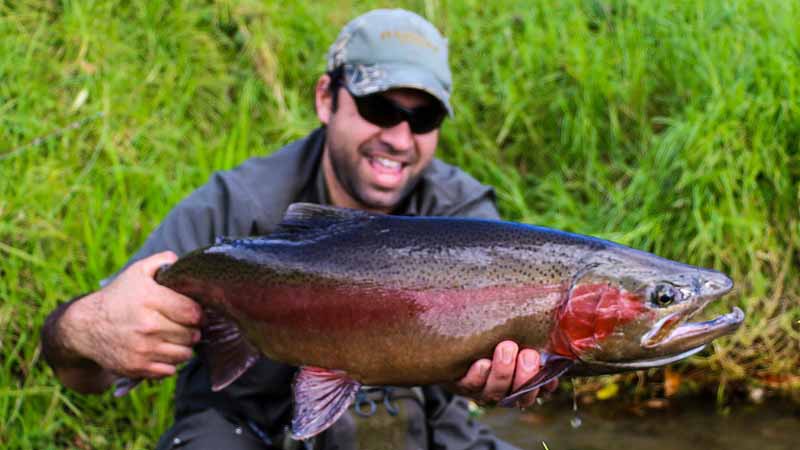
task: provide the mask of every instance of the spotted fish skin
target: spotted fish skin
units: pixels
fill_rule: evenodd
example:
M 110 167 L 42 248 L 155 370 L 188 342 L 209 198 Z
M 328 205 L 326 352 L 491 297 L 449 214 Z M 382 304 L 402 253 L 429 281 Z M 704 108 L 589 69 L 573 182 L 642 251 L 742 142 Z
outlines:
M 283 236 L 224 241 L 183 258 L 160 276 L 159 281 L 232 318 L 247 337 L 265 356 L 294 365 L 309 365 L 341 369 L 367 384 L 422 384 L 446 381 L 465 372 L 473 361 L 492 354 L 495 344 L 504 339 L 512 339 L 527 347 L 544 348 L 548 343 L 558 307 L 562 304 L 581 255 L 603 246 L 601 242 L 509 223 L 460 219 L 371 216 L 340 223 L 319 222 L 320 229 Z
M 262 356 L 301 367 L 295 380 L 292 436 L 304 440 L 329 428 L 353 402 L 361 385 L 420 385 L 454 381 L 462 377 L 474 361 L 491 356 L 498 342 L 508 339 L 541 352 L 543 364 L 538 373 L 500 403 L 509 407 L 525 394 L 562 375 L 610 373 L 665 365 L 700 351 L 710 340 L 736 330 L 744 318 L 740 309 L 707 322 L 685 323 L 687 319 L 732 288 L 732 281 L 719 272 L 675 262 L 600 239 L 517 223 L 474 219 L 389 216 L 309 204 L 293 204 L 276 231 L 268 236 L 242 239 L 220 239 L 213 245 L 190 253 L 157 273 L 156 281 L 199 302 L 205 309 L 204 355 L 209 361 L 213 391 L 226 388 Z M 121 383 L 117 394 L 127 392 L 135 383 Z
M 251 345 L 267 357 L 293 365 L 336 369 L 365 384 L 417 385 L 450 381 L 460 378 L 475 360 L 490 356 L 498 342 L 510 338 L 525 347 L 569 357 L 582 364 L 608 355 L 623 360 L 637 357 L 638 345 L 631 345 L 632 356 L 626 357 L 624 348 L 605 350 L 598 340 L 628 332 L 633 342 L 659 318 L 658 308 L 647 305 L 641 286 L 630 286 L 632 276 L 638 284 L 647 285 L 652 274 L 725 277 L 717 272 L 678 263 L 595 238 L 517 223 L 474 219 L 388 216 L 313 205 L 293 205 L 280 228 L 267 237 L 219 240 L 215 245 L 193 252 L 158 274 L 158 281 L 232 320 Z M 579 287 L 588 292 L 570 308 L 570 292 Z M 606 318 L 595 318 L 602 305 Z

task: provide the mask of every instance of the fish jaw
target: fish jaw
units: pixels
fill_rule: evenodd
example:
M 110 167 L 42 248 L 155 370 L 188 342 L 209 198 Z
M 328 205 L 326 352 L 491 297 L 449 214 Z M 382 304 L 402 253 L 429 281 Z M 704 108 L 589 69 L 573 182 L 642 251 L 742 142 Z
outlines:
M 568 375 L 573 376 L 586 376 L 608 374 L 613 374 L 627 371 L 642 370 L 659 367 L 674 363 L 694 355 L 702 351 L 706 345 L 701 345 L 679 353 L 666 356 L 656 356 L 651 358 L 639 359 L 627 361 L 586 361 L 580 360 L 569 370 Z
M 735 306 L 731 312 L 703 322 L 691 322 L 679 324 L 667 324 L 670 320 L 674 321 L 675 314 L 668 316 L 649 332 L 642 337 L 642 346 L 661 354 L 669 353 L 673 349 L 700 347 L 719 337 L 735 332 L 744 321 L 744 312 Z

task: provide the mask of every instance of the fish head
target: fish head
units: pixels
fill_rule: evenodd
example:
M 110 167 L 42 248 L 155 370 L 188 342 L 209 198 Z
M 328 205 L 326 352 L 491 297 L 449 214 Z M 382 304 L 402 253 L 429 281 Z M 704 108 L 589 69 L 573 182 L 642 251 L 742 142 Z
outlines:
M 690 322 L 689 319 L 701 311 L 707 304 L 729 292 L 733 286 L 732 280 L 723 273 L 668 260 L 648 253 L 620 246 L 611 246 L 586 258 L 580 272 L 574 277 L 566 300 L 558 312 L 557 323 L 552 342 L 556 353 L 579 359 L 590 373 L 610 373 L 661 366 L 680 360 L 700 351 L 713 339 L 734 332 L 743 322 L 744 313 L 737 307 L 732 312 L 704 322 Z

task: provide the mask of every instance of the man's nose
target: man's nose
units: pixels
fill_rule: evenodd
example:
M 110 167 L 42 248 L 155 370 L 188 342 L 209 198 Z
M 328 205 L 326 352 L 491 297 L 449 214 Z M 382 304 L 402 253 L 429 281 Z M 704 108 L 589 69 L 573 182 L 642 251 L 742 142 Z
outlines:
M 381 135 L 381 139 L 387 144 L 398 150 L 407 150 L 412 148 L 414 140 L 413 139 L 413 134 L 407 121 L 403 121 L 392 127 L 382 129 Z

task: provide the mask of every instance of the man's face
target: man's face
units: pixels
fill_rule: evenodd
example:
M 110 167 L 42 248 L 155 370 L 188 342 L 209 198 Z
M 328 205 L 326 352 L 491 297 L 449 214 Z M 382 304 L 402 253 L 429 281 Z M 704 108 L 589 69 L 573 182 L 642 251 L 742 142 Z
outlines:
M 424 134 L 413 134 L 406 120 L 392 127 L 383 128 L 369 122 L 360 116 L 353 98 L 346 89 L 340 88 L 338 94 L 338 109 L 334 112 L 330 111 L 330 102 L 326 103 L 329 111 L 321 111 L 318 98 L 318 114 L 323 122 L 327 124 L 325 147 L 323 157 L 323 168 L 331 199 L 335 205 L 390 213 L 414 187 L 422 172 L 433 159 L 439 136 L 438 128 Z M 410 109 L 436 102 L 434 98 L 421 91 L 412 89 L 394 89 L 381 94 L 400 106 Z

